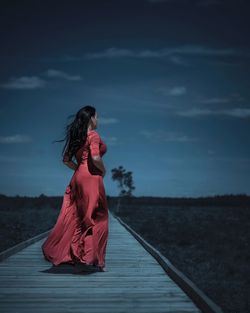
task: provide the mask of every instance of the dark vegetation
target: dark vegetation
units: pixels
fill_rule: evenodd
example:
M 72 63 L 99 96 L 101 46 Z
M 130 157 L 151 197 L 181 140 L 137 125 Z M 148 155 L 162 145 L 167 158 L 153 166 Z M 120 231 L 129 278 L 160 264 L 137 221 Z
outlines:
M 62 197 L 48 197 L 41 195 L 38 197 L 22 197 L 18 196 L 14 197 L 8 197 L 0 194 L 0 251 L 2 251 L 21 242 L 37 235 L 50 229 L 56 221 L 62 202 Z
M 121 199 L 119 210 L 114 209 L 114 213 L 118 216 L 153 246 L 161 252 L 168 260 L 191 280 L 226 313 L 250 313 L 250 307 L 250 231 L 250 197 L 243 195 L 236 196 L 231 195 L 207 198 L 185 199 L 164 198 L 160 199 L 146 197 L 125 199 Z
M 250 312 L 250 251 L 249 247 L 250 237 L 250 197 L 245 195 L 226 195 L 222 196 L 193 198 L 126 197 L 120 197 L 120 204 L 117 211 L 118 197 L 107 197 L 110 211 L 120 217 L 130 226 L 156 248 L 218 305 L 222 308 L 225 313 L 245 313 Z M 2 251 L 18 243 L 48 230 L 54 225 L 62 204 L 62 197 L 47 197 L 43 194 L 38 197 L 8 197 L 0 194 L 0 212 L 1 216 L 0 223 L 0 250 Z

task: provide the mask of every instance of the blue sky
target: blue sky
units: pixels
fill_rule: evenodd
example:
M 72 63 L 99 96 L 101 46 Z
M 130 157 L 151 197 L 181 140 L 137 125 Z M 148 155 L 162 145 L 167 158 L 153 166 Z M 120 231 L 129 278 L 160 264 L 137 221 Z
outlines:
M 249 7 L 246 1 L 194 0 L 175 0 L 93 1 L 43 1 L 1 2 L 0 100 L 0 174 L 0 193 L 8 195 L 62 195 L 73 173 L 61 160 L 62 143 L 51 143 L 64 137 L 64 130 L 69 115 L 74 114 L 83 106 L 89 104 L 96 107 L 99 117 L 98 132 L 109 149 L 103 158 L 107 172 L 104 182 L 107 195 L 118 195 L 117 183 L 111 180 L 111 169 L 121 165 L 133 174 L 136 196 L 203 196 L 233 193 L 250 193 L 250 141 L 249 136 L 250 126 L 249 77 L 250 60 L 249 21 L 248 17 Z

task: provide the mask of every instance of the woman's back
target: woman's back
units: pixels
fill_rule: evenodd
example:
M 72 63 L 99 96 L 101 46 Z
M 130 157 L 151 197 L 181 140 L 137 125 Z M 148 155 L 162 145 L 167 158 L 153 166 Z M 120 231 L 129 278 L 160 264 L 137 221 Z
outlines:
M 107 151 L 107 146 L 103 141 L 98 133 L 94 130 L 90 130 L 87 135 L 87 137 L 84 145 L 78 150 L 76 154 L 76 158 L 78 165 L 83 164 L 87 164 L 87 163 L 91 156 L 99 155 L 102 157 Z

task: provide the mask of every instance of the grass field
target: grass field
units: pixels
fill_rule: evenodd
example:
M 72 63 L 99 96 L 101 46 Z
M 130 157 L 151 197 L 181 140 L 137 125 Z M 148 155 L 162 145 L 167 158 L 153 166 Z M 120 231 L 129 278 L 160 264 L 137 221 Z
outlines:
M 226 313 L 250 313 L 250 251 L 249 247 L 250 237 L 250 209 L 243 207 L 195 206 L 155 205 L 153 206 L 145 202 L 144 204 L 134 206 L 131 202 L 129 205 L 121 205 L 120 212 L 113 212 L 118 216 L 153 246 L 157 249 L 191 280 Z
M 116 209 L 116 198 L 108 197 L 110 211 L 117 215 L 152 245 L 156 248 L 218 305 L 222 308 L 225 313 L 250 313 L 250 251 L 249 247 L 250 237 L 250 207 L 241 204 L 237 207 L 237 201 L 228 201 L 234 205 L 217 205 L 213 202 L 209 205 L 195 203 L 191 200 L 182 202 L 175 201 L 155 200 L 139 198 L 121 202 L 119 213 Z M 2 251 L 20 242 L 50 229 L 55 224 L 62 202 L 62 197 L 49 197 L 41 196 L 36 198 L 20 197 L 8 197 L 0 196 L 0 212 L 1 216 L 0 223 L 0 250 Z

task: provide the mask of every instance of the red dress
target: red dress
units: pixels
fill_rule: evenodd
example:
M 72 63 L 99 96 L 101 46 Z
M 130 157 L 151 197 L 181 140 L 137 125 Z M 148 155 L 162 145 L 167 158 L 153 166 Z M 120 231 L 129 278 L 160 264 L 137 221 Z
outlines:
M 107 151 L 107 147 L 95 130 L 88 131 L 86 143 L 76 152 L 76 158 L 78 166 L 65 190 L 62 206 L 58 217 L 56 223 L 43 244 L 42 249 L 45 259 L 51 262 L 55 265 L 62 263 L 84 263 L 101 267 L 105 267 L 105 258 L 108 235 L 108 207 L 103 180 L 100 170 L 93 164 L 91 156 L 99 155 L 102 156 Z M 70 160 L 66 151 L 63 160 Z

